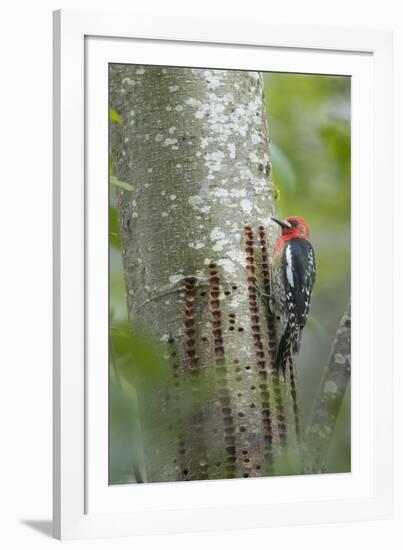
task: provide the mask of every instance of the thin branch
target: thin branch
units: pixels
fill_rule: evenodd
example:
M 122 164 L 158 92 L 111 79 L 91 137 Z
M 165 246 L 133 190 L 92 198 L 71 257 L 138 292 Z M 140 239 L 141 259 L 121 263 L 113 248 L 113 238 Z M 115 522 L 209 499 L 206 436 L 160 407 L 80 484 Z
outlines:
M 307 450 L 309 467 L 306 469 L 313 473 L 326 472 L 326 456 L 345 394 L 350 382 L 351 362 L 351 320 L 350 305 L 348 305 L 338 328 L 313 408 L 311 420 L 306 432 L 306 440 L 305 445 Z

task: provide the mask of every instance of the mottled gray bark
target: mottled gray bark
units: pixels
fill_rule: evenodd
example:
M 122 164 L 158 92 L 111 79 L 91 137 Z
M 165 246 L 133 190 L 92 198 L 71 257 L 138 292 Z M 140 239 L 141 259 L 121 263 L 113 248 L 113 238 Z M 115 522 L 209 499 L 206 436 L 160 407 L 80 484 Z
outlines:
M 111 123 L 111 151 L 114 175 L 134 186 L 133 192 L 120 190 L 118 204 L 129 315 L 133 328 L 139 325 L 148 329 L 166 344 L 169 364 L 164 383 L 139 393 L 139 401 L 143 403 L 145 450 L 148 481 L 159 481 L 258 476 L 272 474 L 287 442 L 295 444 L 295 423 L 289 382 L 280 381 L 271 370 L 275 345 L 272 322 L 257 294 L 255 284 L 268 289 L 270 253 L 275 236 L 270 220 L 275 208 L 275 192 L 272 184 L 262 78 L 258 72 L 172 68 L 128 65 L 110 65 L 110 107 L 121 116 L 121 124 Z
M 311 420 L 306 432 L 307 463 L 307 470 L 313 473 L 327 472 L 327 453 L 341 406 L 350 382 L 351 364 L 351 317 L 349 304 L 340 322 L 322 379 L 314 406 Z

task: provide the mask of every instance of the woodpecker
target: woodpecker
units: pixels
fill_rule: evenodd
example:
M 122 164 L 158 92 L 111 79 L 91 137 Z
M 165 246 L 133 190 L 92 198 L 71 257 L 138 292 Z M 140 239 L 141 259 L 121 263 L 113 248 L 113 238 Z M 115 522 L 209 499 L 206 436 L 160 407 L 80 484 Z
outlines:
M 275 245 L 272 264 L 270 301 L 273 312 L 276 318 L 277 348 L 275 367 L 285 378 L 287 364 L 292 357 L 299 352 L 302 331 L 305 325 L 309 311 L 312 290 L 316 275 L 316 267 L 314 250 L 310 241 L 310 234 L 306 222 L 301 217 L 290 217 L 283 221 L 272 216 L 272 220 L 280 226 L 282 232 Z

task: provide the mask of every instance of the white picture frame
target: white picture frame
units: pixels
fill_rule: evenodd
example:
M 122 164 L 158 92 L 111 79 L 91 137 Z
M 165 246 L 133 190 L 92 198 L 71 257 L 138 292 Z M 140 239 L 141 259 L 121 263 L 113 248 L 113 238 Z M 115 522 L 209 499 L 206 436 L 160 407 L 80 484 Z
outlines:
M 358 520 L 389 518 L 392 512 L 392 289 L 381 266 L 388 265 L 392 256 L 391 243 L 383 239 L 381 220 L 392 218 L 391 105 L 392 75 L 392 36 L 389 32 L 276 25 L 264 20 L 250 21 L 163 17 L 152 20 L 138 13 L 95 13 L 63 11 L 54 12 L 54 433 L 54 536 L 63 539 L 99 537 Z M 356 327 L 353 331 L 353 354 L 356 358 L 353 375 L 353 469 L 345 478 L 332 475 L 208 482 L 157 484 L 110 487 L 107 482 L 107 380 L 100 369 L 94 370 L 93 341 L 106 343 L 97 348 L 97 365 L 105 364 L 107 341 L 105 249 L 102 243 L 105 226 L 104 198 L 97 198 L 91 183 L 95 178 L 108 184 L 106 162 L 100 161 L 107 142 L 107 117 L 100 119 L 107 95 L 107 62 L 120 62 L 212 66 L 212 53 L 218 67 L 241 68 L 325 72 L 353 75 L 352 159 L 353 313 Z M 357 186 L 366 184 L 367 193 L 357 202 Z M 375 194 L 375 183 L 382 181 L 382 194 Z M 96 265 L 98 278 L 90 276 Z M 97 119 L 97 133 L 92 129 Z

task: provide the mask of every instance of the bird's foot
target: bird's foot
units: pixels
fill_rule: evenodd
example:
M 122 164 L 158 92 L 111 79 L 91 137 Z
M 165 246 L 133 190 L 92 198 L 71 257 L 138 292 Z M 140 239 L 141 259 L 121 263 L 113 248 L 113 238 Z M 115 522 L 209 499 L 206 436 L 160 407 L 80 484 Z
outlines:
M 256 284 L 252 285 L 254 286 L 260 295 L 265 297 L 271 299 L 271 295 L 270 294 L 265 292 L 260 286 Z

